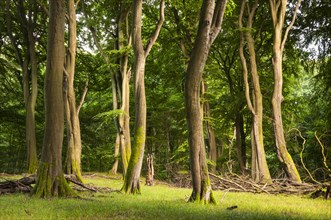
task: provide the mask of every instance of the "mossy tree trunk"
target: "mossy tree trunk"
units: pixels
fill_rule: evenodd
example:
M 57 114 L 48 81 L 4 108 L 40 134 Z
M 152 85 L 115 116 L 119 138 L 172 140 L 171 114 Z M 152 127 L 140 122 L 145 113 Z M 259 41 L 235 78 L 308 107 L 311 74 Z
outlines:
M 142 24 L 142 0 L 134 0 L 133 7 L 133 34 L 132 32 L 134 54 L 135 58 L 134 63 L 134 70 L 135 82 L 134 86 L 135 108 L 135 131 L 134 142 L 130 159 L 122 190 L 126 193 L 135 194 L 140 192 L 140 174 L 143 160 L 146 137 L 146 100 L 144 79 L 146 58 L 157 39 L 164 20 L 164 0 L 161 0 L 160 7 L 160 18 L 153 35 L 144 49 L 141 30 Z
M 64 41 L 65 5 L 65 1 L 63 0 L 54 1 L 50 0 L 49 3 L 49 12 L 50 10 L 48 33 L 47 56 L 47 60 L 44 91 L 45 93 L 45 119 L 46 121 L 42 154 L 40 163 L 37 174 L 37 180 L 33 192 L 34 196 L 41 197 L 67 196 L 73 193 L 65 180 L 62 169 L 62 151 L 64 124 L 63 95 L 62 91 L 63 77 L 63 67 L 65 55 Z
M 16 5 L 16 16 L 19 23 L 20 29 L 23 35 L 23 41 L 25 49 L 19 47 L 18 39 L 13 35 L 13 31 L 11 11 L 11 1 L 7 0 L 6 2 L 7 24 L 7 30 L 9 38 L 15 52 L 16 58 L 22 69 L 22 83 L 25 107 L 26 111 L 26 135 L 27 157 L 27 173 L 36 173 L 38 164 L 37 155 L 36 130 L 35 119 L 35 110 L 38 91 L 37 75 L 38 71 L 37 65 L 36 40 L 34 33 L 37 20 L 37 14 L 33 13 L 37 5 L 34 3 L 24 5 L 23 1 L 18 1 Z M 24 52 L 20 52 L 21 49 Z
M 202 117 L 200 103 L 201 83 L 204 69 L 211 45 L 220 32 L 227 0 L 219 0 L 215 2 L 214 0 L 204 0 L 200 12 L 199 25 L 197 35 L 188 65 L 185 82 L 185 106 L 188 128 L 188 136 L 190 151 L 190 159 L 193 190 L 189 201 L 196 201 L 204 203 L 216 203 L 211 188 L 206 158 L 203 128 Z
M 273 56 L 272 63 L 273 61 L 274 82 L 274 90 L 272 99 L 273 115 L 274 130 L 275 140 L 276 146 L 277 156 L 283 167 L 288 178 L 293 181 L 301 183 L 301 178 L 291 156 L 287 150 L 285 137 L 283 127 L 282 117 L 281 104 L 283 100 L 282 89 L 283 85 L 282 66 L 282 59 L 284 48 L 287 38 L 289 32 L 295 22 L 296 14 L 302 0 L 298 0 L 292 19 L 283 36 L 283 30 L 286 13 L 287 0 L 270 0 L 270 9 L 273 22 L 274 33 L 273 46 Z
M 75 66 L 76 54 L 76 41 L 77 36 L 76 25 L 76 8 L 74 0 L 68 0 L 68 25 L 69 29 L 68 46 L 68 51 L 67 49 L 64 77 L 64 89 L 64 101 L 66 121 L 67 137 L 67 153 L 66 170 L 68 174 L 72 174 L 76 176 L 77 180 L 82 182 L 81 169 L 81 139 L 80 124 L 76 105 L 76 101 L 74 87 Z
M 130 69 L 128 69 L 128 52 L 125 48 L 131 47 L 131 40 L 128 22 L 129 18 L 129 13 L 131 8 L 131 4 L 121 3 L 119 5 L 120 14 L 117 21 L 117 32 L 116 49 L 119 51 L 123 51 L 118 58 L 117 62 L 120 67 L 116 74 L 117 74 L 116 81 L 117 81 L 116 86 L 116 94 L 120 97 L 116 98 L 118 102 L 117 107 L 121 109 L 122 113 L 116 118 L 117 129 L 118 143 L 116 139 L 115 149 L 116 150 L 117 142 L 121 156 L 123 175 L 125 177 L 127 170 L 129 161 L 131 154 L 131 142 L 130 138 L 129 115 L 129 106 L 130 92 L 129 83 L 131 75 Z M 113 165 L 112 172 L 114 175 L 117 171 L 116 165 L 118 162 L 117 157 Z
M 251 32 L 253 23 L 253 19 L 258 6 L 258 1 L 255 1 L 252 7 L 245 5 L 250 3 L 244 0 L 241 2 L 241 7 L 239 19 L 239 28 L 242 29 L 243 27 L 242 23 L 244 14 L 245 8 L 249 8 L 248 13 L 248 18 L 246 28 L 249 29 L 244 32 L 244 34 L 241 30 L 240 37 L 240 54 L 243 70 L 243 75 L 245 87 L 245 94 L 247 102 L 248 107 L 253 114 L 252 135 L 252 178 L 257 182 L 271 182 L 271 178 L 266 159 L 263 138 L 263 108 L 262 97 L 257 66 L 255 50 L 255 45 L 253 37 Z M 251 101 L 250 96 L 248 78 L 248 71 L 246 61 L 244 54 L 244 39 L 246 40 L 249 54 L 250 68 L 250 72 L 252 77 L 253 87 L 253 102 Z

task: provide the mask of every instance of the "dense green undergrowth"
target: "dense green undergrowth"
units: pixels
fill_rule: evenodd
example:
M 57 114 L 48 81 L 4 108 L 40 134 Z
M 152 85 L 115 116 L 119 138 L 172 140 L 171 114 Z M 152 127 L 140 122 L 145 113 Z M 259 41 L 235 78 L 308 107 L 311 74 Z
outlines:
M 100 193 L 80 192 L 82 199 L 67 198 L 57 199 L 37 199 L 24 194 L 4 195 L 0 196 L 0 219 L 112 219 L 305 219 L 309 220 L 314 219 L 331 219 L 331 201 L 322 199 L 310 199 L 306 197 L 294 196 L 241 193 L 236 193 L 220 191 L 215 191 L 215 196 L 218 202 L 218 205 L 206 205 L 187 203 L 186 201 L 192 191 L 189 189 L 177 188 L 171 187 L 163 183 L 157 183 L 154 187 L 143 186 L 141 195 L 124 195 L 118 192 L 106 193 Z M 98 186 L 109 187 L 113 189 L 120 189 L 122 185 L 122 181 L 119 176 L 108 179 L 98 176 L 90 177 L 84 176 L 85 184 L 91 183 Z M 230 211 L 226 208 L 236 206 L 238 207 Z

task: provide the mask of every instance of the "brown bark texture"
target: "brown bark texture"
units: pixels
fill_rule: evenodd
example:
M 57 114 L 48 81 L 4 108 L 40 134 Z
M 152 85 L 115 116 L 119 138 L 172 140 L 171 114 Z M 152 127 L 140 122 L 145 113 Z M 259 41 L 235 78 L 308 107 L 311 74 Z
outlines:
M 65 55 L 64 40 L 65 7 L 65 0 L 59 0 L 57 1 L 49 1 L 49 7 L 50 15 L 49 19 L 47 53 L 47 58 L 44 93 L 45 91 L 45 122 L 46 120 L 42 154 L 40 163 L 37 174 L 37 181 L 33 191 L 34 195 L 38 197 L 42 197 L 65 196 L 72 195 L 72 191 L 65 180 L 62 169 L 62 151 L 64 124 L 63 95 L 62 87 L 63 81 L 63 67 Z
M 191 55 L 186 75 L 185 86 L 185 106 L 188 128 L 188 136 L 190 151 L 190 159 L 193 190 L 189 201 L 196 201 L 204 203 L 216 203 L 215 199 L 214 199 L 208 173 L 208 168 L 206 160 L 206 156 L 204 139 L 202 117 L 200 105 L 200 90 L 204 68 L 209 52 L 211 46 L 220 31 L 224 13 L 227 1 L 218 0 L 215 4 L 215 0 L 204 0 L 200 12 L 198 32 Z
M 68 24 L 69 28 L 68 47 L 66 57 L 63 88 L 64 94 L 64 101 L 66 121 L 67 141 L 67 155 L 66 168 L 67 174 L 71 174 L 75 175 L 78 180 L 82 182 L 81 171 L 81 139 L 80 124 L 76 104 L 76 100 L 74 88 L 75 67 L 76 53 L 77 36 L 76 25 L 76 8 L 74 0 L 68 0 Z
M 140 187 L 140 176 L 144 153 L 146 137 L 146 105 L 145 84 L 144 79 L 146 59 L 152 47 L 156 41 L 164 21 L 164 0 L 161 0 L 160 5 L 160 18 L 153 35 L 144 49 L 141 30 L 142 24 L 142 0 L 134 0 L 133 9 L 133 34 L 132 32 L 134 55 L 135 58 L 134 63 L 134 70 L 135 82 L 134 86 L 135 108 L 135 125 L 134 142 L 128 168 L 122 189 L 126 193 L 135 194 L 141 192 Z
M 205 99 L 203 103 L 204 109 L 203 109 L 205 121 L 206 131 L 208 140 L 209 154 L 209 159 L 214 163 L 211 167 L 211 173 L 216 173 L 217 161 L 217 148 L 215 135 L 213 127 L 211 121 L 211 117 L 210 106 L 208 101 L 204 96 L 204 100 Z M 206 94 L 208 91 L 208 86 L 205 82 L 204 89 Z
M 271 178 L 266 159 L 264 147 L 263 136 L 263 110 L 262 95 L 260 86 L 259 77 L 257 66 L 256 56 L 255 49 L 255 43 L 251 31 L 253 27 L 253 19 L 258 6 L 258 1 L 256 0 L 251 8 L 249 5 L 246 5 L 250 3 L 243 0 L 241 4 L 241 7 L 239 19 L 239 28 L 242 29 L 244 25 L 242 25 L 245 8 L 250 8 L 248 11 L 248 18 L 246 28 L 245 32 L 241 31 L 240 36 L 240 55 L 243 69 L 243 73 L 245 88 L 245 94 L 247 102 L 248 107 L 253 115 L 252 135 L 251 139 L 252 149 L 252 178 L 257 182 L 271 182 Z M 248 51 L 249 52 L 250 70 L 252 80 L 253 88 L 253 101 L 251 101 L 249 88 L 248 77 L 248 70 L 244 53 L 244 40 L 246 40 Z
M 149 153 L 146 158 L 147 166 L 146 184 L 146 185 L 151 186 L 155 185 L 154 184 L 154 172 L 153 159 L 153 155 Z
M 34 28 L 36 24 L 37 15 L 33 16 L 30 12 L 34 10 L 35 4 L 24 5 L 23 1 L 18 1 L 16 7 L 17 7 L 16 14 L 20 23 L 20 28 L 23 34 L 23 41 L 26 47 L 27 48 L 22 56 L 19 50 L 17 39 L 13 35 L 12 18 L 10 5 L 12 1 L 6 0 L 7 24 L 7 30 L 10 41 L 14 49 L 17 60 L 22 69 L 22 83 L 26 115 L 26 135 L 27 157 L 27 173 L 36 173 L 38 164 L 37 155 L 36 130 L 35 119 L 35 112 L 38 89 L 37 77 L 38 71 L 37 65 L 36 40 L 34 36 Z
M 287 149 L 284 131 L 283 126 L 281 105 L 284 98 L 282 94 L 283 83 L 282 62 L 284 48 L 287 38 L 288 34 L 294 23 L 299 6 L 300 6 L 301 0 L 298 0 L 291 22 L 283 35 L 283 29 L 285 20 L 286 12 L 287 0 L 270 0 L 270 7 L 274 30 L 273 49 L 273 58 L 272 58 L 274 77 L 274 88 L 272 100 L 273 116 L 273 120 L 275 140 L 277 156 L 282 165 L 287 176 L 290 180 L 301 183 L 301 178 L 292 158 Z

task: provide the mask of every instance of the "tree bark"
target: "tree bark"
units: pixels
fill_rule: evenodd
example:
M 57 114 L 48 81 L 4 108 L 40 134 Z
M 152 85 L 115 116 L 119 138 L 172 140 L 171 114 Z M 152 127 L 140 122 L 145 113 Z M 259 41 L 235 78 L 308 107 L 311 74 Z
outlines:
M 74 0 L 68 0 L 68 23 L 69 29 L 68 48 L 66 58 L 66 64 L 64 74 L 64 102 L 66 119 L 67 139 L 67 162 L 66 166 L 67 174 L 72 174 L 76 176 L 77 180 L 82 182 L 81 169 L 81 139 L 80 124 L 76 105 L 76 101 L 74 87 L 75 66 L 76 54 L 76 41 L 77 36 L 76 25 L 76 8 Z
M 44 89 L 45 93 L 45 119 L 46 121 L 43 147 L 41 160 L 37 174 L 37 182 L 32 193 L 38 197 L 68 196 L 73 194 L 73 191 L 71 190 L 64 177 L 62 169 L 62 151 L 64 124 L 63 95 L 62 87 L 63 81 L 63 67 L 65 55 L 64 40 L 65 7 L 65 1 L 63 0 L 53 1 L 49 0 L 49 7 L 50 14 L 49 21 L 48 34 L 47 55 L 47 60 L 45 81 L 45 85 Z
M 209 147 L 209 159 L 214 163 L 211 167 L 211 173 L 216 173 L 217 161 L 217 148 L 215 135 L 214 130 L 211 123 L 210 118 L 211 120 L 210 106 L 208 100 L 205 100 L 203 104 L 204 104 L 204 115 L 206 119 L 205 121 L 207 121 L 205 123 L 207 135 Z M 206 83 L 204 87 L 205 88 L 205 92 L 209 91 L 208 90 L 208 86 Z
M 299 0 L 296 7 L 290 25 L 286 29 L 284 36 L 283 33 L 283 28 L 285 19 L 287 0 L 270 0 L 270 7 L 274 30 L 273 49 L 273 58 L 272 58 L 274 77 L 274 88 L 272 100 L 273 114 L 273 119 L 275 140 L 277 156 L 283 167 L 288 178 L 293 181 L 301 183 L 301 178 L 291 156 L 287 150 L 285 137 L 283 127 L 282 117 L 281 104 L 283 100 L 282 89 L 283 85 L 282 66 L 282 60 L 284 48 L 287 38 L 289 31 L 293 25 L 296 17 L 297 12 L 301 2 L 301 0 Z
M 236 141 L 237 155 L 240 169 L 243 175 L 246 171 L 246 145 L 245 140 L 246 142 L 244 127 L 243 115 L 239 112 L 239 114 L 238 112 L 235 119 L 236 135 Z
M 132 194 L 140 193 L 140 174 L 143 160 L 146 137 L 146 101 L 144 77 L 145 71 L 145 65 L 146 59 L 152 47 L 157 39 L 164 20 L 164 0 L 161 0 L 160 7 L 160 18 L 153 35 L 150 39 L 148 44 L 146 45 L 146 49 L 144 49 L 142 39 L 141 29 L 142 23 L 142 0 L 134 0 L 133 11 L 134 11 L 133 18 L 133 46 L 135 59 L 134 62 L 135 88 L 134 86 L 135 108 L 135 130 L 134 143 L 127 171 L 122 189 L 122 191 Z
M 10 41 L 15 51 L 16 58 L 18 62 L 22 69 L 22 81 L 24 100 L 26 112 L 26 135 L 27 157 L 27 173 L 36 173 L 38 164 L 37 155 L 36 131 L 35 120 L 35 110 L 38 91 L 37 74 L 38 70 L 37 65 L 37 56 L 35 47 L 36 43 L 36 40 L 34 36 L 34 28 L 36 24 L 36 15 L 33 17 L 31 13 L 27 13 L 22 1 L 18 1 L 16 6 L 17 8 L 17 19 L 20 20 L 20 28 L 22 32 L 23 36 L 23 41 L 26 47 L 24 58 L 20 55 L 19 48 L 17 44 L 17 39 L 13 35 L 13 31 L 11 13 L 10 4 L 11 4 L 9 0 L 6 1 L 7 19 L 7 30 Z M 29 11 L 33 11 L 34 4 L 28 8 Z M 27 14 L 30 17 L 27 20 Z
M 188 136 L 190 151 L 191 173 L 192 177 L 193 191 L 189 200 L 193 202 L 196 201 L 206 203 L 216 203 L 215 199 L 213 195 L 210 183 L 206 158 L 204 138 L 202 120 L 202 116 L 200 108 L 200 88 L 204 68 L 209 52 L 211 46 L 220 31 L 224 13 L 227 1 L 218 0 L 215 7 L 215 0 L 204 0 L 201 8 L 198 31 L 197 35 L 188 66 L 185 82 L 185 106 L 188 128 Z
M 118 61 L 120 68 L 118 73 L 120 76 L 121 81 L 118 83 L 119 85 L 117 94 L 121 94 L 120 101 L 121 99 L 120 108 L 123 113 L 118 116 L 118 125 L 119 145 L 121 153 L 122 164 L 123 170 L 123 177 L 125 177 L 127 170 L 129 161 L 131 154 L 131 147 L 130 132 L 129 119 L 130 121 L 129 112 L 129 106 L 130 92 L 129 83 L 131 75 L 131 71 L 128 68 L 128 52 L 126 51 L 119 57 Z M 119 51 L 123 50 L 125 46 L 131 46 L 131 37 L 129 36 L 128 17 L 131 8 L 132 7 L 120 4 L 121 10 L 119 18 L 117 24 L 117 48 Z M 126 42 L 126 45 L 123 43 Z
M 262 96 L 260 87 L 259 78 L 257 67 L 255 49 L 255 43 L 251 33 L 254 15 L 256 10 L 258 6 L 258 1 L 256 0 L 252 8 L 248 12 L 248 18 L 247 27 L 249 30 L 244 31 L 246 32 L 241 31 L 240 36 L 240 55 L 243 68 L 243 74 L 245 87 L 245 91 L 247 103 L 248 106 L 253 115 L 252 136 L 252 175 L 253 179 L 257 182 L 271 182 L 271 178 L 266 160 L 263 139 L 263 128 L 262 124 L 263 120 L 263 111 Z M 248 71 L 246 61 L 244 54 L 244 38 L 246 39 L 248 50 L 249 51 L 250 69 L 253 85 L 253 103 L 250 99 L 248 79 Z M 246 7 L 246 1 L 242 0 L 241 7 L 239 19 L 239 27 L 241 30 L 242 26 L 243 14 Z
M 146 181 L 146 185 L 151 186 L 155 185 L 154 184 L 154 172 L 153 159 L 153 155 L 149 153 L 148 154 L 146 159 L 147 165 L 147 170 Z

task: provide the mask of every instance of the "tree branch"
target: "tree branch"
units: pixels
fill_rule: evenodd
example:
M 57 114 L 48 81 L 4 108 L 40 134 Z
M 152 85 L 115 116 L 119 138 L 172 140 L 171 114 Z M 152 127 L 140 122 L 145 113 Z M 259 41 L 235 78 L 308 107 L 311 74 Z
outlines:
M 296 18 L 297 12 L 301 4 L 301 0 L 298 0 L 298 2 L 294 11 L 294 13 L 290 24 L 286 29 L 283 39 L 281 46 L 281 51 L 283 52 L 286 40 L 287 40 L 288 34 L 290 30 L 293 26 Z
M 145 57 L 147 57 L 152 47 L 156 41 L 158 37 L 162 26 L 164 21 L 164 4 L 165 6 L 164 0 L 161 0 L 160 5 L 160 18 L 158 22 L 157 26 L 153 35 L 149 41 L 146 47 L 145 52 Z
M 213 16 L 211 29 L 210 36 L 210 44 L 212 44 L 218 35 L 221 30 L 222 23 L 226 6 L 227 2 L 227 0 L 217 0 L 216 5 L 214 9 L 214 13 Z
M 81 97 L 79 105 L 78 104 L 77 109 L 76 112 L 77 110 L 77 115 L 79 115 L 79 113 L 85 99 L 88 89 L 88 84 L 89 80 L 87 78 L 85 85 L 82 96 Z
M 245 89 L 245 96 L 248 108 L 252 113 L 254 115 L 256 114 L 251 101 L 250 96 L 248 78 L 248 72 L 246 59 L 244 55 L 244 39 L 242 27 L 242 21 L 245 8 L 245 4 L 246 4 L 245 0 L 242 0 L 239 18 L 238 25 L 240 32 L 240 42 L 239 51 L 240 57 L 242 64 L 242 68 L 244 81 Z

